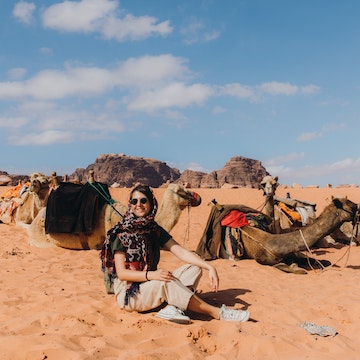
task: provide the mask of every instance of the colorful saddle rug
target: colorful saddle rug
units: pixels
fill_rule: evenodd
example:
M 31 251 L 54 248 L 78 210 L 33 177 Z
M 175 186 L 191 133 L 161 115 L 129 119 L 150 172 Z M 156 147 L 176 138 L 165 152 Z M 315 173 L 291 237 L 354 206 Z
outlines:
M 87 183 L 84 185 L 65 182 L 61 182 L 58 188 L 50 193 L 47 204 L 45 219 L 45 233 L 75 233 L 73 234 L 83 233 L 88 235 L 92 233 L 98 219 L 101 209 L 111 198 L 107 185 L 100 183 Z

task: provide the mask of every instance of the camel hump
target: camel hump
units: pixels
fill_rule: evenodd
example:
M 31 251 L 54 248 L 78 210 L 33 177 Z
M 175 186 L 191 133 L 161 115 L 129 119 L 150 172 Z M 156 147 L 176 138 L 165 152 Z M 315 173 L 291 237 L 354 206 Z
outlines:
M 274 195 L 274 199 L 275 201 L 284 203 L 289 206 L 293 207 L 293 208 L 301 206 L 311 206 L 316 207 L 316 203 L 312 203 L 304 200 L 300 200 L 292 198 L 286 198 L 275 196 Z
M 91 234 L 95 226 L 98 215 L 105 204 L 110 202 L 111 198 L 107 184 L 97 183 L 87 183 L 83 185 L 66 182 L 61 182 L 57 188 L 51 192 L 48 199 L 45 223 L 45 232 L 49 234 L 52 233 L 80 233 Z

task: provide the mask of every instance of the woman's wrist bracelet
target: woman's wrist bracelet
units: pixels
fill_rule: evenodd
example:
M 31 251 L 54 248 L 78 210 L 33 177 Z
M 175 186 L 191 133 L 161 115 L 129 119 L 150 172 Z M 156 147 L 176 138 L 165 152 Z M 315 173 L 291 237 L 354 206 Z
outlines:
M 148 274 L 148 270 L 146 270 L 145 277 L 147 281 L 149 281 Z

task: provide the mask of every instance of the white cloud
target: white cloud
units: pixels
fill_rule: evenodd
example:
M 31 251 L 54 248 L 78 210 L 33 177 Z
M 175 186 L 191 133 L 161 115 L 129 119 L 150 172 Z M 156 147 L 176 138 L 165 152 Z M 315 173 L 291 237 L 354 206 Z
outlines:
M 105 38 L 110 39 L 116 39 L 117 41 L 134 40 L 143 40 L 149 37 L 154 35 L 167 36 L 172 32 L 172 28 L 169 21 L 164 21 L 158 24 L 156 18 L 148 16 L 135 17 L 131 15 L 127 15 L 121 19 L 113 17 L 110 17 L 104 24 L 101 30 L 101 32 Z
M 296 141 L 301 142 L 311 141 L 315 139 L 323 137 L 326 133 L 330 133 L 335 132 L 347 126 L 343 123 L 328 123 L 324 125 L 323 125 L 321 131 L 316 131 L 303 133 L 299 135 L 296 139 Z
M 186 60 L 182 58 L 173 56 L 168 54 L 153 56 L 145 56 L 137 58 L 131 58 L 121 64 L 114 75 L 118 78 L 117 82 L 123 86 L 142 88 L 152 88 L 163 85 L 163 84 L 173 80 L 185 79 L 190 78 L 191 73 L 186 64 Z
M 319 92 L 320 91 L 320 87 L 315 85 L 309 85 L 305 86 L 302 86 L 301 89 L 300 89 L 303 94 L 314 94 Z
M 237 83 L 227 84 L 223 86 L 214 86 L 198 83 L 190 83 L 194 76 L 187 66 L 186 59 L 166 54 L 156 56 L 145 56 L 137 58 L 132 58 L 120 63 L 114 68 L 89 67 L 70 64 L 66 64 L 63 70 L 42 70 L 27 80 L 0 82 L 0 99 L 22 100 L 27 98 L 37 100 L 59 100 L 71 97 L 82 98 L 101 96 L 117 90 L 113 96 L 126 105 L 128 110 L 135 111 L 151 112 L 161 109 L 169 109 L 175 107 L 184 108 L 193 105 L 201 105 L 212 96 L 232 96 L 245 99 L 257 98 L 255 92 L 259 87 L 245 86 Z M 25 69 L 13 69 L 12 73 L 19 76 L 25 74 Z
M 180 88 L 175 82 L 172 86 L 172 82 L 179 79 L 186 79 L 190 77 L 190 72 L 184 64 L 184 59 L 180 58 L 176 58 L 170 55 L 162 55 L 158 56 L 146 56 L 135 59 L 131 59 L 119 64 L 115 69 L 110 69 L 95 67 L 74 67 L 68 66 L 62 70 L 44 70 L 25 81 L 16 81 L 0 82 L 0 99 L 21 99 L 25 97 L 42 100 L 51 100 L 62 99 L 74 96 L 78 98 L 101 95 L 112 90 L 116 87 L 125 90 L 139 91 L 142 89 L 154 89 L 155 92 L 161 91 L 165 86 L 171 91 L 175 88 Z M 200 103 L 198 88 L 209 88 L 204 85 L 192 85 L 191 90 L 195 97 L 193 103 Z M 185 104 L 190 100 L 184 99 Z M 181 102 L 180 98 L 177 102 Z
M 283 179 L 287 177 L 288 175 L 290 178 L 292 173 L 292 169 L 293 168 L 282 165 L 270 166 L 272 165 L 268 166 L 265 166 L 266 170 L 273 176 L 278 176 L 280 180 L 280 183 L 283 183 Z
M 82 0 L 80 1 L 66 1 L 52 5 L 43 11 L 42 17 L 44 26 L 50 28 L 63 31 L 76 32 L 91 32 L 98 31 L 102 23 L 117 7 L 117 1 L 109 0 Z
M 291 153 L 284 155 L 269 159 L 263 162 L 264 166 L 269 173 L 274 176 L 278 176 L 281 183 L 286 183 L 286 178 L 290 178 L 295 175 L 293 174 L 294 170 L 291 166 L 291 163 L 293 163 L 300 159 L 304 158 L 305 154 L 303 153 Z M 290 162 L 290 166 L 286 165 Z
M 0 83 L 0 99 L 8 99 L 15 98 L 13 99 L 24 97 L 22 96 L 26 95 L 24 89 L 24 83 L 20 82 L 4 82 Z
M 20 1 L 14 7 L 13 12 L 13 16 L 17 19 L 22 23 L 28 25 L 32 22 L 33 18 L 33 14 L 36 8 L 35 4 L 30 2 Z
M 26 114 L 35 114 L 48 113 L 57 107 L 55 102 L 43 101 L 24 101 L 26 102 L 22 102 L 18 107 L 17 110 L 25 115 Z
M 319 89 L 319 87 L 312 85 L 301 87 L 287 83 L 276 82 L 263 83 L 259 85 L 253 86 L 245 85 L 238 83 L 233 83 L 220 86 L 218 88 L 219 95 L 227 95 L 232 96 L 243 99 L 247 99 L 256 100 L 261 98 L 265 94 L 275 96 L 280 95 L 289 96 L 293 96 L 301 92 L 302 93 L 311 94 L 316 93 Z
M 202 166 L 196 163 L 193 162 L 188 164 L 187 169 L 195 171 L 205 172 L 205 173 L 209 171 L 207 170 Z
M 247 99 L 252 98 L 255 96 L 254 90 L 251 86 L 242 85 L 238 83 L 230 83 L 232 84 L 227 84 L 219 88 L 220 95 L 228 95 L 233 96 L 239 98 Z
M 71 96 L 82 96 L 97 95 L 102 93 L 112 87 L 113 83 L 111 79 L 111 73 L 106 70 L 98 68 L 76 68 L 62 71 L 52 70 L 45 70 L 40 72 L 30 79 L 23 82 L 4 82 L 0 83 L 0 99 L 11 98 L 31 97 L 35 99 L 60 99 Z
M 121 13 L 118 7 L 118 1 L 112 0 L 83 0 L 79 1 L 67 1 L 50 6 L 42 13 L 43 24 L 45 27 L 61 31 L 85 33 L 100 33 L 105 39 L 114 39 L 118 41 L 133 40 L 142 40 L 154 35 L 166 36 L 171 33 L 173 29 L 170 25 L 169 21 L 158 22 L 156 18 L 148 16 L 142 16 L 138 17 L 128 14 L 122 17 L 117 16 Z
M 298 91 L 298 86 L 293 85 L 289 83 L 285 83 L 277 82 L 273 81 L 275 82 L 264 83 L 259 86 L 259 90 L 264 93 L 272 95 L 293 95 L 297 93 Z
M 0 128 L 13 129 L 20 128 L 28 124 L 28 117 L 24 116 L 18 116 L 14 117 L 0 117 Z
M 8 115 L 4 112 L 0 123 L 0 127 L 7 128 L 11 131 L 21 130 L 10 139 L 13 144 L 42 145 L 54 143 L 62 143 L 93 139 L 103 139 L 137 126 L 142 126 L 144 122 L 128 121 L 126 126 L 121 117 L 133 120 L 131 112 L 136 111 L 160 115 L 169 120 L 168 125 L 180 127 L 188 120 L 188 116 L 179 110 L 193 106 L 201 106 L 213 96 L 234 96 L 246 99 L 252 99 L 256 97 L 257 86 L 252 87 L 235 83 L 216 86 L 192 82 L 195 77 L 188 67 L 186 59 L 167 54 L 156 56 L 145 56 L 120 62 L 114 68 L 84 66 L 76 63 L 67 63 L 62 70 L 45 69 L 24 80 L 0 82 L 0 100 L 12 99 L 13 105 Z M 27 69 L 15 68 L 9 71 L 9 76 L 15 79 L 24 77 Z M 286 160 L 283 156 L 277 163 L 273 161 L 269 163 L 274 169 Z M 216 106 L 212 110 L 222 114 L 226 109 Z M 72 137 L 68 137 L 68 132 L 73 133 Z M 286 172 L 285 167 L 280 170 Z
M 301 153 L 291 153 L 277 157 L 271 159 L 267 159 L 264 163 L 266 167 L 271 167 L 283 166 L 284 163 L 292 162 L 297 160 L 300 159 L 304 158 L 305 154 L 303 152 Z
M 303 133 L 296 138 L 296 141 L 300 142 L 304 142 L 313 140 L 317 138 L 319 138 L 323 136 L 322 132 L 306 132 L 308 133 Z
M 14 145 L 27 145 L 31 144 L 42 145 L 47 145 L 59 143 L 71 143 L 76 139 L 74 138 L 75 134 L 71 131 L 51 130 L 42 132 L 30 133 L 25 134 L 20 137 L 17 136 L 12 138 L 11 141 Z
M 355 166 L 359 167 L 359 159 L 355 160 L 348 158 L 347 158 L 340 161 L 334 163 L 329 166 L 329 169 L 331 169 L 331 171 L 338 171 L 347 169 L 351 168 Z
M 105 139 L 116 134 L 124 131 L 125 127 L 119 115 L 117 114 L 116 109 L 108 109 L 104 106 L 97 109 L 79 110 L 73 107 L 69 108 L 65 105 L 61 106 L 54 102 L 36 101 L 38 102 L 27 102 L 17 108 L 18 118 L 0 118 L 0 128 L 2 127 L 18 131 L 10 136 L 10 142 L 15 145 L 46 145 L 58 143 L 72 143 L 76 141 Z
M 129 101 L 128 109 L 134 111 L 154 111 L 171 107 L 179 107 L 183 108 L 195 104 L 201 104 L 209 98 L 214 92 L 212 88 L 208 86 L 200 84 L 186 85 L 182 83 L 173 83 L 161 88 L 140 93 L 140 95 Z
M 220 31 L 216 30 L 212 30 L 207 29 L 203 22 L 203 21 L 193 18 L 179 31 L 184 37 L 184 42 L 190 45 L 195 43 L 204 42 L 209 42 L 217 39 L 220 35 Z
M 55 107 L 46 113 L 41 113 L 40 111 L 34 112 L 32 127 L 37 129 L 40 132 L 52 130 L 71 131 L 77 134 L 78 137 L 85 138 L 93 137 L 102 138 L 108 134 L 122 132 L 124 128 L 123 124 L 115 114 L 111 112 L 106 112 L 102 108 L 97 111 L 89 111 L 73 109 L 68 109 L 65 107 Z
M 358 177 L 360 174 L 360 158 L 356 159 L 347 158 L 333 163 L 327 164 L 309 165 L 297 167 L 293 167 L 278 163 L 269 166 L 265 165 L 266 169 L 274 176 L 279 176 L 280 183 L 286 184 L 288 179 L 299 179 L 298 182 L 304 179 L 309 178 L 317 179 L 325 184 L 327 183 L 326 179 L 330 177 L 336 178 L 340 173 L 342 179 L 348 179 L 349 183 L 357 181 Z M 315 183 L 313 185 L 320 185 Z

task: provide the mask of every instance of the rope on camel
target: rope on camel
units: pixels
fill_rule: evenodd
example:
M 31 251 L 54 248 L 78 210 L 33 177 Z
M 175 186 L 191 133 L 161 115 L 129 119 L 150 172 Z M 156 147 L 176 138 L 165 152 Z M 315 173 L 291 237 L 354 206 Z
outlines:
M 350 242 L 346 250 L 342 256 L 340 256 L 340 258 L 332 264 L 326 267 L 324 267 L 321 263 L 321 262 L 314 258 L 315 262 L 316 260 L 318 262 L 322 269 L 322 271 L 328 270 L 332 267 L 336 265 L 347 255 L 346 261 L 344 265 L 340 267 L 344 268 L 347 264 L 350 256 L 350 252 L 352 244 L 352 243 L 356 241 L 352 241 L 355 239 L 354 233 L 355 235 L 355 226 L 353 229 L 353 234 L 352 234 Z M 308 252 L 313 256 L 314 256 L 307 243 L 305 239 L 301 230 L 299 230 L 304 243 L 306 247 Z M 313 271 L 314 269 L 308 259 L 308 264 Z M 356 231 L 357 233 L 357 228 Z
M 94 185 L 91 181 L 88 181 L 88 184 L 96 190 L 99 194 L 106 202 L 110 207 L 110 211 L 108 219 L 108 221 L 110 221 L 112 213 L 112 211 L 114 211 L 119 214 L 122 218 L 123 217 L 123 213 L 122 215 L 115 207 L 114 204 L 118 202 L 116 201 L 110 197 L 100 183 L 95 183 L 99 186 L 98 187 Z
M 189 242 L 190 234 L 190 210 L 191 206 L 189 204 L 187 207 L 188 211 L 187 212 L 187 224 L 185 233 L 183 242 L 183 246 L 184 246 Z
M 245 234 L 247 236 L 252 240 L 259 244 L 260 246 L 273 256 L 278 259 L 279 257 L 274 253 L 258 240 L 252 236 L 247 233 L 244 229 L 240 228 L 239 227 L 240 232 Z

